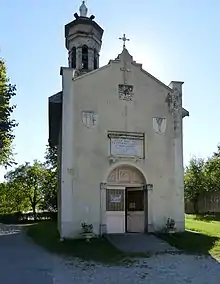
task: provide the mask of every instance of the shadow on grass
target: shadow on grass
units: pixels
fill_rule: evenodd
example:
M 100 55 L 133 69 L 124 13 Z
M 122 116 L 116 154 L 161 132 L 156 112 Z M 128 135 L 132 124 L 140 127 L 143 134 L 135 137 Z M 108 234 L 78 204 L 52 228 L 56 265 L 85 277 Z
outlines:
M 121 261 L 125 258 L 125 255 L 111 244 L 109 241 L 104 238 L 100 238 L 92 239 L 91 242 L 87 242 L 84 240 L 65 240 L 62 242 L 60 242 L 58 232 L 56 226 L 56 222 L 47 221 L 41 222 L 35 225 L 29 226 L 27 229 L 27 235 L 32 238 L 35 242 L 51 252 L 60 254 L 61 255 L 69 256 L 78 257 L 84 260 L 89 260 L 108 264 L 117 263 Z
M 197 214 L 195 218 L 195 220 L 210 222 L 213 221 L 220 221 L 220 213 L 211 213 L 207 214 Z
M 171 245 L 187 253 L 208 255 L 210 250 L 215 246 L 215 243 L 220 239 L 217 237 L 210 236 L 203 234 L 198 233 L 194 232 L 186 231 L 182 233 L 168 234 L 158 234 L 157 236 L 166 241 Z

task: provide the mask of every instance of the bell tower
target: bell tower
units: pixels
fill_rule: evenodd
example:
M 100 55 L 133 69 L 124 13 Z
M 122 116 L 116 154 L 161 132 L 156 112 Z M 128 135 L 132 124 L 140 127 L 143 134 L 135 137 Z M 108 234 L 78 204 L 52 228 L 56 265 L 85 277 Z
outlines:
M 101 47 L 102 43 L 103 29 L 94 21 L 95 17 L 94 14 L 87 18 L 88 10 L 85 4 L 85 1 L 83 1 L 79 9 L 80 15 L 77 13 L 74 14 L 75 20 L 74 20 L 66 25 L 65 29 L 66 47 L 68 51 L 69 55 L 68 62 L 69 67 L 77 70 L 76 75 L 81 75 L 89 72 L 98 68 L 99 68 L 99 54 Z

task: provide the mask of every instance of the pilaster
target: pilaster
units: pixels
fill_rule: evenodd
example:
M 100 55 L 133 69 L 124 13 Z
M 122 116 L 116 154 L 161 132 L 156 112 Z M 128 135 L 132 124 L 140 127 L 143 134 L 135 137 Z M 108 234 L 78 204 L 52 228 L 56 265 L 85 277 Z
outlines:
M 63 98 L 62 121 L 62 143 L 61 166 L 61 198 L 60 203 L 61 211 L 60 222 L 61 220 L 60 237 L 63 238 L 67 238 L 71 237 L 72 226 L 73 218 L 73 203 L 74 181 L 74 175 L 73 177 L 74 169 L 74 131 L 74 114 L 73 110 L 74 102 L 74 94 L 73 81 L 74 73 L 72 69 L 66 68 L 62 68 L 62 73 L 61 71 L 62 79 Z
M 94 70 L 94 50 L 90 48 L 88 50 L 88 70 Z
M 106 194 L 107 184 L 105 182 L 101 182 L 103 183 L 100 183 L 100 235 L 102 235 L 106 233 L 107 232 L 106 223 Z
M 97 68 L 99 68 L 99 60 L 100 56 L 97 52 L 96 56 L 97 64 Z
M 77 70 L 81 70 L 82 68 L 82 47 L 78 47 L 76 50 L 76 68 Z
M 182 117 L 182 88 L 183 82 L 172 81 L 169 86 L 169 87 L 173 89 L 173 93 L 171 96 L 171 104 L 170 109 L 172 113 L 173 117 L 173 140 L 174 162 L 174 175 L 176 195 L 178 201 L 174 207 L 175 213 L 178 217 L 177 216 L 178 220 L 174 220 L 178 223 L 184 222 L 184 178 L 183 155 L 183 140 Z M 184 223 L 182 223 L 181 227 L 177 230 L 184 230 Z

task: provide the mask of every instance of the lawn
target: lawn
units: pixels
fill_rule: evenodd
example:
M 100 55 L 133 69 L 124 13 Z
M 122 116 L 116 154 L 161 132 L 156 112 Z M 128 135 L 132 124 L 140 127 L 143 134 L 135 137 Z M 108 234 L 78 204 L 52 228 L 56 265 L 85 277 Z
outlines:
M 183 233 L 179 233 L 171 235 L 160 235 L 160 237 L 176 247 L 185 251 L 186 252 L 190 253 L 205 254 L 209 254 L 216 258 L 220 259 L 220 215 L 186 215 L 185 223 L 186 231 Z
M 126 256 L 122 252 L 118 250 L 109 242 L 104 238 L 91 239 L 91 242 L 87 242 L 84 240 L 65 240 L 64 242 L 60 242 L 58 233 L 56 227 L 56 222 L 46 221 L 44 222 L 40 222 L 34 225 L 27 226 L 27 235 L 32 238 L 35 242 L 51 252 L 61 254 L 59 255 L 73 256 L 78 257 L 84 260 L 92 260 L 98 262 L 109 264 L 115 264 L 124 260 Z
M 65 240 L 64 242 L 60 242 L 55 222 L 45 221 L 37 224 L 28 226 L 27 229 L 27 234 L 38 244 L 52 252 L 60 254 L 78 257 L 85 260 L 91 260 L 108 264 L 113 264 L 122 263 L 125 259 L 125 264 L 132 257 L 145 257 L 148 255 L 130 255 L 123 253 L 117 249 L 105 238 L 92 239 L 90 243 L 85 242 L 85 240 Z M 216 258 L 220 259 L 220 216 L 212 215 L 214 216 L 208 215 L 205 216 L 201 215 L 197 216 L 193 215 L 186 215 L 185 225 L 186 223 L 186 231 L 183 233 L 178 233 L 169 235 L 165 234 L 159 234 L 157 235 L 172 245 L 182 250 L 187 253 L 204 254 L 209 254 Z

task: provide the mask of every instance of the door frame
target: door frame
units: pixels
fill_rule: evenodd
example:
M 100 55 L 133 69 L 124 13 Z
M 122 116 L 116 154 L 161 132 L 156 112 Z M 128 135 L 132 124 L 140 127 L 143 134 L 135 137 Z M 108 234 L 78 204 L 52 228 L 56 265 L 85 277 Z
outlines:
M 128 194 L 129 189 L 136 188 L 137 190 L 135 191 L 143 191 L 144 205 L 144 232 L 147 232 L 148 230 L 148 203 L 147 205 L 148 200 L 147 195 L 147 191 L 145 190 L 145 186 L 141 185 L 142 186 L 135 186 L 137 187 L 130 185 L 132 186 L 126 186 L 125 189 L 125 233 L 133 233 L 135 234 L 137 232 L 128 232 L 128 223 L 127 218 L 128 220 L 128 208 L 127 204 Z M 147 225 L 146 223 L 147 220 Z
M 126 187 L 125 190 L 125 233 L 128 233 L 127 226 L 128 221 L 127 223 L 128 212 L 127 204 L 128 194 L 128 187 Z

